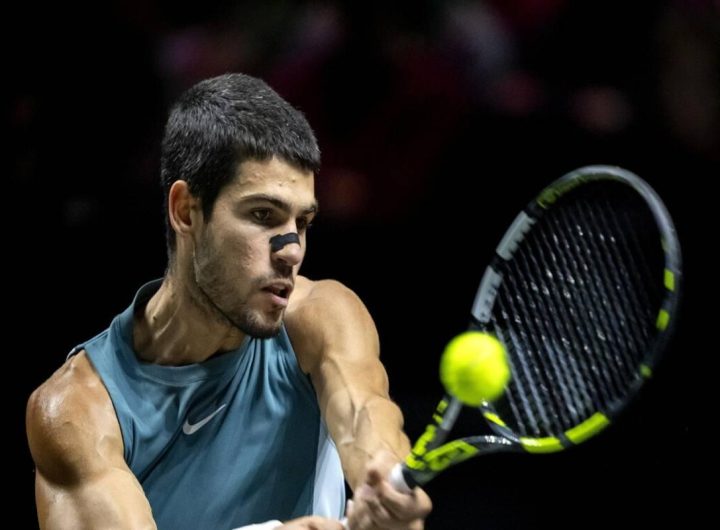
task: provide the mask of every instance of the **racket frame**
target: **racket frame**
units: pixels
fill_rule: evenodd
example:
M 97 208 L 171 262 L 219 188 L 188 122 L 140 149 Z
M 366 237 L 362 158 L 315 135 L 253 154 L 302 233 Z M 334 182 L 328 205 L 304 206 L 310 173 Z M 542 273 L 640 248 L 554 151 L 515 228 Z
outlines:
M 437 406 L 432 419 L 413 447 L 405 462 L 394 469 L 390 478 L 397 490 L 409 492 L 414 486 L 424 484 L 444 469 L 478 455 L 501 451 L 516 451 L 534 453 L 547 453 L 560 451 L 583 442 L 601 432 L 635 395 L 645 380 L 649 378 L 673 331 L 680 295 L 681 271 L 682 262 L 679 242 L 669 212 L 653 188 L 632 172 L 616 166 L 595 165 L 582 167 L 568 173 L 544 188 L 516 217 L 498 244 L 493 261 L 484 272 L 472 306 L 470 329 L 493 332 L 491 321 L 492 311 L 503 277 L 503 262 L 508 262 L 539 220 L 559 199 L 579 186 L 592 182 L 613 181 L 629 186 L 642 197 L 652 213 L 656 223 L 664 255 L 664 278 L 665 294 L 657 318 L 658 332 L 639 366 L 639 376 L 621 406 L 611 411 L 597 412 L 559 437 L 536 438 L 520 437 L 507 426 L 490 402 L 485 402 L 478 407 L 494 434 L 460 438 L 444 443 L 464 405 L 455 398 L 447 394 Z

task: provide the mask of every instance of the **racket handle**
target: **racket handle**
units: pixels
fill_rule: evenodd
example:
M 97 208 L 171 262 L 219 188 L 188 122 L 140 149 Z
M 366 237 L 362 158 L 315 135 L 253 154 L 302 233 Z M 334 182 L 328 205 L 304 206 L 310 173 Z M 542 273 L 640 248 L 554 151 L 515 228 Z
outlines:
M 412 488 L 407 482 L 404 472 L 403 466 L 401 463 L 397 463 L 392 469 L 389 475 L 388 480 L 394 488 L 396 490 L 401 493 L 410 494 L 412 493 Z

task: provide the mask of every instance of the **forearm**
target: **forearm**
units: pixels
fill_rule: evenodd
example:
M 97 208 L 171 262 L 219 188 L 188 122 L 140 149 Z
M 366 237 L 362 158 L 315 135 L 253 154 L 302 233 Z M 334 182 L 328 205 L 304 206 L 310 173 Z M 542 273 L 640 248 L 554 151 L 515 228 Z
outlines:
M 374 324 L 367 310 L 354 293 L 334 282 L 318 282 L 302 311 L 297 312 L 303 317 L 292 321 L 288 329 L 293 332 L 295 351 L 310 375 L 316 390 L 323 417 L 339 451 L 346 479 L 353 489 L 365 478 L 366 464 L 380 453 L 394 455 L 399 461 L 409 452 L 409 442 L 402 430 L 403 418 L 400 410 L 389 397 L 389 385 L 387 373 L 379 358 L 379 338 Z
M 41 528 L 49 530 L 71 528 L 109 528 L 141 530 L 155 530 L 156 526 L 146 499 L 131 481 L 120 479 L 113 480 L 110 476 L 80 484 L 64 487 L 47 481 L 40 473 L 36 473 L 36 497 L 39 523 Z
M 362 481 L 366 464 L 379 450 L 388 450 L 400 460 L 404 458 L 410 449 L 409 440 L 402 430 L 403 424 L 403 418 L 399 407 L 388 398 L 378 395 L 373 395 L 359 402 L 352 403 L 349 408 L 353 412 L 348 416 L 341 434 L 335 439 L 341 459 L 346 479 L 353 489 Z M 349 395 L 346 399 L 350 400 Z
M 300 316 L 287 329 L 295 339 L 293 343 L 301 365 L 311 376 L 323 417 L 339 451 L 346 480 L 353 490 L 354 503 L 348 511 L 349 528 L 363 529 L 393 528 L 406 530 L 422 528 L 424 519 L 431 509 L 431 503 L 426 493 L 417 487 L 409 495 L 395 490 L 387 478 L 394 465 L 403 460 L 410 450 L 409 440 L 403 431 L 403 419 L 400 409 L 389 397 L 388 377 L 379 357 L 379 340 L 376 329 L 365 307 L 355 295 L 337 284 L 320 282 Z

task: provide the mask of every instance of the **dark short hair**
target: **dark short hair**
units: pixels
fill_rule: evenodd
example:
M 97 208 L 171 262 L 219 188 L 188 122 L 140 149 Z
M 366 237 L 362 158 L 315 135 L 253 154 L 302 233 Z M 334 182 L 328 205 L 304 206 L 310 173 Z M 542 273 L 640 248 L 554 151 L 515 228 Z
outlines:
M 320 153 L 315 136 L 304 115 L 281 97 L 262 80 L 243 74 L 233 73 L 201 81 L 182 94 L 171 110 L 164 132 L 161 157 L 161 179 L 164 193 L 167 242 L 169 255 L 173 253 L 176 245 L 175 234 L 169 222 L 167 213 L 169 189 L 176 180 L 187 181 L 190 192 L 201 200 L 203 214 L 206 219 L 210 218 L 216 200 L 222 188 L 233 179 L 240 164 L 249 159 L 266 160 L 275 156 L 303 170 L 317 172 L 320 165 Z

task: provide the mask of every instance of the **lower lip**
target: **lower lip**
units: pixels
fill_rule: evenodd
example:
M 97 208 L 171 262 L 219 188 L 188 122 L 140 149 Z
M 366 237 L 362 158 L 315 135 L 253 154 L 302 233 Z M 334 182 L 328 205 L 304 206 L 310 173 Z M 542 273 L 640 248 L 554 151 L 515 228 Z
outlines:
M 273 304 L 278 306 L 281 307 L 287 307 L 288 303 L 288 299 L 277 295 L 276 294 L 269 291 L 264 291 L 270 298 Z

